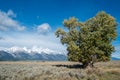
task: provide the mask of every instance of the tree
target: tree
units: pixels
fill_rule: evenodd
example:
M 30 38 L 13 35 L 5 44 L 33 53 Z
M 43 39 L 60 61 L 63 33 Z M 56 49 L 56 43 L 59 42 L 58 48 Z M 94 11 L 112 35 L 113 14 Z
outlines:
M 74 17 L 69 18 L 68 21 L 66 18 L 63 23 L 65 28 L 69 29 L 65 31 L 64 30 L 60 28 L 58 29 L 57 30 L 55 34 L 56 34 L 56 36 L 60 38 L 62 44 L 66 44 L 68 53 L 67 53 L 69 62 L 70 61 L 78 61 L 82 63 L 84 68 L 87 68 L 85 67 L 89 66 L 93 67 L 93 65 L 95 62 L 102 61 L 109 61 L 111 55 L 114 50 L 114 46 L 110 43 L 116 39 L 117 34 L 116 30 L 117 26 L 117 21 L 116 23 L 115 18 L 108 14 L 103 11 L 102 11 L 98 13 L 97 14 L 95 17 L 89 19 L 85 22 L 80 22 Z

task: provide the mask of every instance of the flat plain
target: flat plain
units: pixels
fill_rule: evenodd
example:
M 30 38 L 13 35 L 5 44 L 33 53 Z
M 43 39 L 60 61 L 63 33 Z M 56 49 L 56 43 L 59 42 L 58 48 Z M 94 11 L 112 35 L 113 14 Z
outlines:
M 120 80 L 120 61 L 101 62 L 96 63 L 94 68 L 93 68 L 87 67 L 89 68 L 83 69 L 81 68 L 81 64 L 79 62 L 75 62 L 61 61 L 62 62 L 56 61 L 1 61 L 0 64 L 0 80 Z

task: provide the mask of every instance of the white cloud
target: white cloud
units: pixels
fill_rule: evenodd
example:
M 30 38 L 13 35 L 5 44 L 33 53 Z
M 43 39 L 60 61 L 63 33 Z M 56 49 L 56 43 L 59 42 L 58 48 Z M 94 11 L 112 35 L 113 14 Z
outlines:
M 18 32 L 24 30 L 25 28 L 25 26 L 23 26 L 17 21 L 13 19 L 17 16 L 16 15 L 12 10 L 10 10 L 7 12 L 1 11 L 0 9 L 0 37 L 1 35 L 0 40 L 0 47 L 6 48 L 10 48 L 14 46 L 17 46 L 21 48 L 26 47 L 27 49 L 31 49 L 34 47 L 32 46 L 37 46 L 36 50 L 37 49 L 40 48 L 44 49 L 48 49 L 56 51 L 63 53 L 65 50 L 66 52 L 66 47 L 61 44 L 59 40 L 59 39 L 56 38 L 54 34 L 54 33 L 51 32 L 51 28 L 49 24 L 48 23 L 44 23 L 40 25 L 38 25 L 36 29 L 37 31 L 38 32 L 34 32 L 34 30 L 29 32 L 25 31 L 21 33 L 22 32 Z M 38 34 L 43 34 L 41 35 Z M 5 32 L 6 31 L 8 32 Z M 47 35 L 48 34 L 50 35 Z
M 50 32 L 51 28 L 49 24 L 48 23 L 44 23 L 42 24 L 37 27 L 37 31 L 41 34 L 48 34 Z
M 16 17 L 16 15 L 12 10 L 8 10 L 7 15 L 11 17 Z
M 14 12 L 11 10 L 10 10 L 7 12 L 1 11 L 0 9 L 0 31 L 5 31 L 12 30 L 16 30 L 21 31 L 25 29 L 25 26 L 20 25 L 20 23 L 12 18 L 12 17 L 16 17 L 16 13 L 15 15 Z
M 5 40 L 5 38 L 4 37 L 0 37 L 0 40 Z
M 5 40 L 0 40 L 0 47 L 11 48 L 9 47 L 17 46 L 23 48 L 21 47 L 33 48 L 31 47 L 36 46 L 44 49 L 48 48 L 48 49 L 57 51 L 62 53 L 66 51 L 66 47 L 61 44 L 59 40 L 60 39 L 57 39 L 53 33 L 49 33 L 49 35 L 45 36 L 47 35 L 40 35 L 36 33 L 30 32 L 32 33 L 18 33 L 20 32 L 14 33 L 15 32 L 11 33 L 13 32 L 6 34 L 4 34 L 4 36 Z
M 116 45 L 118 46 L 115 46 L 115 51 L 112 55 L 113 57 L 120 58 L 120 45 Z

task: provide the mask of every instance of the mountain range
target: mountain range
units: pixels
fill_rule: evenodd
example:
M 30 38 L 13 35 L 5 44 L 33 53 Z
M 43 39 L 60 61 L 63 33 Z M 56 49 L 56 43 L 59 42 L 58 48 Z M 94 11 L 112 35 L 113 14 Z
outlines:
M 27 49 L 26 47 L 22 48 L 18 47 L 13 47 L 11 48 L 7 48 L 3 50 L 2 48 L 0 51 L 0 60 L 2 61 L 6 61 L 10 60 L 8 61 L 12 60 L 10 61 L 19 60 L 40 60 L 55 61 L 62 61 L 67 60 L 66 54 L 59 52 L 51 50 L 47 48 L 46 49 L 35 47 L 34 47 L 31 49 Z
M 4 48 L 0 48 L 0 61 L 12 61 L 27 60 L 35 60 L 50 61 L 66 61 L 67 59 L 67 54 L 66 56 L 65 52 L 63 52 L 51 50 L 47 48 L 40 48 L 35 46 L 33 47 L 30 49 L 29 49 L 25 47 L 22 48 L 18 47 Z M 120 60 L 120 58 L 112 57 L 111 56 L 111 60 Z
M 120 60 L 120 58 L 112 57 L 111 56 L 111 60 Z

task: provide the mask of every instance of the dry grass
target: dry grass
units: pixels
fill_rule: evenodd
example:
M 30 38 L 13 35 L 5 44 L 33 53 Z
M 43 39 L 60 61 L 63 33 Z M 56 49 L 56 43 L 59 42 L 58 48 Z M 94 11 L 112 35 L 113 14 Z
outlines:
M 11 61 L 1 61 L 0 64 L 34 64 L 47 65 L 60 65 L 60 64 L 64 65 L 68 65 L 79 64 L 79 62 L 75 62 L 63 61 L 13 61 L 15 62 Z
M 95 68 L 89 68 L 83 69 L 79 68 L 80 66 L 78 62 L 43 62 L 45 61 L 41 62 L 36 61 L 32 62 L 26 62 L 20 61 L 22 62 L 0 62 L 0 80 L 120 80 L 120 61 L 103 62 L 100 62 L 95 64 Z

